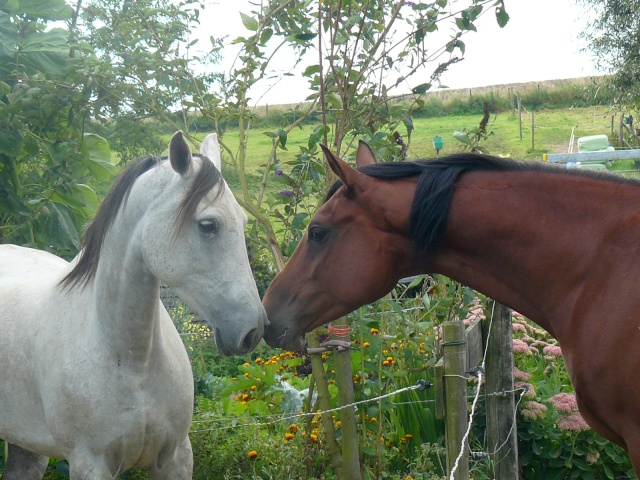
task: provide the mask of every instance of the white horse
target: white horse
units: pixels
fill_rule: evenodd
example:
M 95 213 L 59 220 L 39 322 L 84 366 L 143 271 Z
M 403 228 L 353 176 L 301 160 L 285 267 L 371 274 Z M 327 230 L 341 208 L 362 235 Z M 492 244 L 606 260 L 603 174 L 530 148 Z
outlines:
M 171 140 L 168 162 L 147 155 L 126 169 L 114 184 L 86 233 L 82 252 L 71 264 L 46 252 L 10 245 L 0 245 L 0 437 L 7 442 L 9 451 L 3 479 L 41 479 L 50 456 L 69 460 L 71 480 L 114 479 L 130 467 L 146 467 L 155 479 L 191 479 L 193 462 L 189 433 L 193 404 L 193 382 L 189 359 L 177 331 L 159 298 L 161 281 L 174 288 L 184 301 L 212 326 L 218 348 L 224 354 L 244 354 L 254 349 L 261 339 L 267 321 L 249 265 L 244 238 L 246 217 L 220 174 L 220 153 L 216 135 L 209 135 L 202 144 L 201 155 L 192 155 L 180 131 Z

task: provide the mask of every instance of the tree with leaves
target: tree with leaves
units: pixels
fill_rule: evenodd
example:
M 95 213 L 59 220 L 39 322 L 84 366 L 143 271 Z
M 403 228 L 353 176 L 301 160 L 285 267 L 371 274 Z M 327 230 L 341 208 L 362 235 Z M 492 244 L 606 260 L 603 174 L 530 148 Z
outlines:
M 594 12 L 591 21 L 582 33 L 582 37 L 587 40 L 591 51 L 595 54 L 597 68 L 601 71 L 610 74 L 609 82 L 617 98 L 617 106 L 622 110 L 640 111 L 640 0 L 580 0 L 581 4 L 587 9 Z
M 426 3 L 405 1 L 371 0 L 360 2 L 340 0 L 314 1 L 304 0 L 269 0 L 253 11 L 240 13 L 248 34 L 232 40 L 242 47 L 237 66 L 225 80 L 222 91 L 224 107 L 215 111 L 218 125 L 233 117 L 239 126 L 240 141 L 238 151 L 232 151 L 221 139 L 242 186 L 239 202 L 255 217 L 265 233 L 266 244 L 272 253 L 278 270 L 284 265 L 282 247 L 287 255 L 294 249 L 318 200 L 333 179 L 325 166 L 319 147 L 320 141 L 340 153 L 347 152 L 359 138 L 366 140 L 383 160 L 404 158 L 413 133 L 412 111 L 424 103 L 422 95 L 439 84 L 439 77 L 453 64 L 463 59 L 465 49 L 464 33 L 476 30 L 475 22 L 481 15 L 493 14 L 502 27 L 509 19 L 502 0 L 470 0 L 460 1 L 438 0 Z M 278 75 L 288 75 L 296 65 L 301 65 L 312 94 L 296 113 L 296 120 L 266 134 L 272 138 L 272 152 L 265 169 L 262 188 L 255 192 L 249 190 L 244 169 L 247 152 L 247 133 L 251 126 L 251 99 L 248 93 L 259 83 Z M 291 175 L 285 178 L 290 184 L 279 208 L 269 196 L 266 183 L 275 168 L 278 149 L 286 149 L 287 134 L 313 115 L 321 118 L 309 138 L 308 145 L 301 148 Z M 283 245 L 279 245 L 272 223 L 284 222 Z M 412 92 L 403 103 L 394 97 L 403 88 Z M 439 32 L 449 32 L 440 34 L 438 42 L 431 39 Z
M 0 242 L 13 243 L 47 249 L 64 256 L 72 256 L 77 252 L 81 227 L 93 215 L 99 200 L 89 183 L 110 178 L 115 172 L 108 144 L 103 138 L 88 132 L 90 94 L 85 88 L 87 83 L 86 64 L 70 53 L 76 47 L 68 29 L 60 27 L 51 28 L 51 22 L 72 21 L 73 13 L 63 0 L 15 0 L 0 2 Z

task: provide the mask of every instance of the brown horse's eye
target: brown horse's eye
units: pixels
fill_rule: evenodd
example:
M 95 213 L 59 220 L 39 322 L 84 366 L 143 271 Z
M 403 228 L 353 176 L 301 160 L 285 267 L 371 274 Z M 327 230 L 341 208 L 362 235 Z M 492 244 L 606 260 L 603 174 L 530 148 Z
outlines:
M 323 241 L 324 241 L 327 236 L 328 232 L 328 230 L 320 227 L 314 226 L 309 229 L 309 240 L 313 242 L 319 243 Z

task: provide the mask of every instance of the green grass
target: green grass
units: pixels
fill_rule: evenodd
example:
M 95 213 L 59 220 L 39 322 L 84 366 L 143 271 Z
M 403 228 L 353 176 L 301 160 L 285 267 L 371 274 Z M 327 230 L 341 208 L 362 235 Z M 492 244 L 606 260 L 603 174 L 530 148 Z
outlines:
M 555 110 L 546 110 L 535 112 L 534 147 L 532 150 L 531 127 L 531 115 L 527 112 L 523 112 L 522 141 L 520 138 L 518 117 L 510 112 L 504 112 L 492 115 L 487 128 L 495 133 L 483 144 L 489 152 L 496 155 L 509 156 L 515 159 L 534 159 L 541 160 L 544 153 L 562 153 L 567 152 L 572 127 L 576 127 L 574 132 L 576 137 L 598 134 L 606 134 L 610 136 L 611 124 L 611 113 L 607 107 L 589 107 Z M 414 129 L 408 151 L 411 159 L 434 157 L 436 154 L 432 144 L 433 137 L 438 135 L 444 138 L 444 148 L 439 154 L 448 154 L 462 151 L 463 145 L 453 137 L 453 131 L 465 128 L 476 128 L 481 120 L 481 115 L 463 115 L 414 119 Z M 271 149 L 271 139 L 262 133 L 267 129 L 256 129 L 249 132 L 248 147 L 247 170 L 250 176 L 257 176 L 267 162 Z M 314 126 L 306 126 L 290 133 L 287 144 L 287 150 L 278 150 L 277 154 L 282 164 L 293 161 L 300 145 L 306 145 L 306 141 Z M 234 152 L 238 147 L 238 131 L 230 130 L 225 133 L 223 140 Z M 227 162 L 229 157 L 223 156 Z

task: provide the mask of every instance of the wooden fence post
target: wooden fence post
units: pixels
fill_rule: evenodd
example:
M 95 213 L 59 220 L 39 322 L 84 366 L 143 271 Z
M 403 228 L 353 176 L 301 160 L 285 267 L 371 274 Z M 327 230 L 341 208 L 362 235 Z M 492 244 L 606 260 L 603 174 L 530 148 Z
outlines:
M 332 417 L 330 413 L 321 413 L 321 422 L 324 430 L 326 443 L 331 465 L 339 479 L 343 480 L 342 471 L 342 459 L 339 445 L 334 437 L 335 433 L 333 421 Z M 322 353 L 311 353 L 310 357 L 312 365 L 312 373 L 316 380 L 319 407 L 323 412 L 331 409 L 331 403 L 327 380 L 322 359 Z M 309 333 L 306 336 L 309 347 L 314 348 L 319 348 L 319 333 L 317 330 Z
M 488 342 L 485 362 L 486 374 L 486 390 L 489 394 L 486 399 L 487 431 L 487 449 L 493 462 L 493 478 L 497 480 L 514 480 L 519 478 L 518 469 L 517 427 L 515 417 L 515 404 L 513 366 L 512 331 L 511 309 L 496 303 L 492 323 L 490 318 L 483 320 L 485 336 Z M 491 322 L 491 332 L 488 331 Z
M 460 321 L 446 321 L 443 325 L 444 388 L 445 392 L 445 433 L 447 456 L 447 470 L 450 475 L 462 447 L 463 452 L 454 476 L 454 480 L 467 480 L 469 476 L 469 454 L 468 445 L 462 445 L 462 440 L 466 432 L 468 423 L 467 412 L 467 382 L 466 377 L 467 363 L 466 344 L 464 332 L 464 323 Z
M 517 105 L 518 109 L 519 125 L 519 130 L 520 140 L 524 139 L 523 138 L 522 127 L 522 106 L 521 99 L 520 95 L 517 95 Z
M 531 136 L 532 146 L 532 150 L 535 150 L 535 126 L 534 113 L 532 110 L 531 115 Z
M 355 407 L 340 409 L 340 415 L 342 434 L 341 444 L 342 458 L 342 478 L 350 480 L 360 480 L 361 476 L 359 458 L 359 453 L 358 436 L 355 411 Z M 354 403 L 354 397 L 353 378 L 351 362 L 351 350 L 348 348 L 335 350 L 336 382 L 338 391 L 340 406 L 344 406 Z M 333 323 L 335 325 L 348 325 L 343 318 Z

